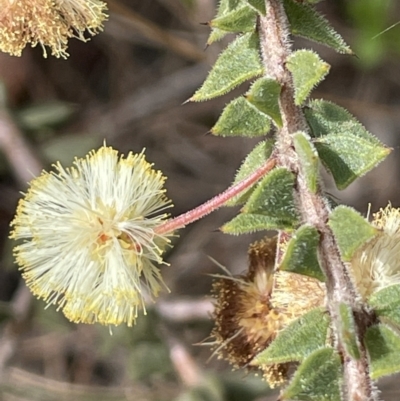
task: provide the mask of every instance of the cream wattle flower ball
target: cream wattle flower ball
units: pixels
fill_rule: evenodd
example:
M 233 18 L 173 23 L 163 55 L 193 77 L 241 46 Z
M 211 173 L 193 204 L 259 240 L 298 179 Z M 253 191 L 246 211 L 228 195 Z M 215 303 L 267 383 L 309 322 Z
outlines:
M 116 325 L 126 323 L 129 327 L 134 323 L 140 309 L 145 309 L 143 296 L 146 291 L 150 297 L 156 296 L 164 285 L 161 275 L 155 264 L 163 263 L 161 256 L 171 233 L 158 234 L 156 228 L 169 217 L 164 211 L 172 205 L 165 195 L 164 183 L 165 177 L 145 160 L 143 153 L 135 154 L 129 153 L 127 157 L 118 156 L 118 152 L 110 147 L 103 146 L 97 151 L 92 151 L 83 159 L 76 159 L 73 167 L 65 169 L 57 162 L 55 172 L 44 172 L 32 181 L 25 196 L 20 200 L 15 218 L 11 224 L 13 229 L 10 237 L 23 242 L 15 248 L 15 255 L 23 276 L 34 295 L 58 306 L 71 321 L 76 322 Z
M 400 284 L 400 209 L 394 208 L 389 204 L 386 208 L 381 210 L 373 216 L 371 224 L 380 230 L 377 235 L 355 253 L 350 263 L 350 267 L 354 282 L 363 300 L 368 300 L 372 294 L 391 285 Z
M 68 39 L 74 37 L 84 41 L 88 40 L 85 36 L 86 32 L 92 36 L 103 30 L 103 23 L 107 17 L 106 11 L 107 5 L 101 0 L 0 0 L 0 50 L 15 56 L 20 56 L 23 49 L 29 44 L 33 47 L 39 44 L 42 48 L 44 57 L 47 56 L 47 46 L 53 56 L 67 58 Z

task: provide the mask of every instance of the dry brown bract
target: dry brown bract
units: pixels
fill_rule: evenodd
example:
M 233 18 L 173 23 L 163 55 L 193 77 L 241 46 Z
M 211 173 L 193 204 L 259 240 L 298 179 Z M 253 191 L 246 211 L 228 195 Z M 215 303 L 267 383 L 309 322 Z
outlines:
M 106 4 L 99 0 L 0 0 L 0 50 L 15 56 L 20 56 L 27 43 L 34 47 L 38 44 L 42 47 L 44 57 L 47 57 L 46 46 L 50 48 L 53 56 L 67 58 L 68 38 L 75 37 L 83 41 L 87 40 L 84 36 L 85 30 L 92 36 L 102 30 L 102 25 L 107 16 L 105 12 Z
M 215 281 L 213 287 L 213 292 L 216 302 L 214 315 L 215 323 L 212 335 L 215 339 L 216 353 L 229 361 L 235 367 L 248 367 L 255 356 L 267 347 L 276 337 L 279 332 L 294 320 L 313 308 L 324 305 L 325 290 L 324 285 L 315 279 L 288 272 L 274 272 L 277 241 L 275 237 L 252 244 L 249 250 L 249 270 L 247 274 L 239 277 L 222 277 Z M 261 366 L 264 376 L 272 387 L 281 384 L 287 377 L 289 364 Z

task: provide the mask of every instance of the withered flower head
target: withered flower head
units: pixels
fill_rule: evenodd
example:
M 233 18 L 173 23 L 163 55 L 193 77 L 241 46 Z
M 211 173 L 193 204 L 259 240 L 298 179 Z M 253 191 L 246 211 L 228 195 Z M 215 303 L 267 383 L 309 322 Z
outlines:
M 106 4 L 100 0 L 0 0 L 0 50 L 15 56 L 20 56 L 23 49 L 29 44 L 34 48 L 38 43 L 42 47 L 44 56 L 47 56 L 46 47 L 51 48 L 51 54 L 57 57 L 67 57 L 68 53 L 66 52 L 68 39 L 72 37 L 85 41 L 84 32 L 88 31 L 91 36 L 102 30 L 102 25 L 106 17 Z
M 364 301 L 368 299 L 373 293 L 391 285 L 400 284 L 400 210 L 393 207 L 389 204 L 386 208 L 373 215 L 372 224 L 381 230 L 375 237 L 356 252 L 351 261 L 350 265 L 355 285 Z
M 215 339 L 216 348 L 215 352 L 227 360 L 235 367 L 247 367 L 254 357 L 268 346 L 276 337 L 279 331 L 312 308 L 323 305 L 325 293 L 323 284 L 314 279 L 293 273 L 283 272 L 274 272 L 277 243 L 276 237 L 253 243 L 249 249 L 249 269 L 247 274 L 237 277 L 228 277 L 220 278 L 214 282 L 213 291 L 216 302 L 214 315 L 215 323 L 212 335 Z M 290 364 L 262 366 L 264 376 L 269 383 L 271 387 L 278 385 L 285 381 Z
M 217 344 L 223 345 L 222 354 L 236 367 L 242 367 L 247 365 L 257 353 L 264 349 L 273 338 L 279 326 L 279 317 L 270 304 L 270 299 L 273 283 L 273 274 L 275 255 L 276 239 L 265 240 L 262 248 L 257 249 L 253 246 L 249 253 L 251 262 L 249 272 L 245 276 L 220 278 L 213 283 L 213 293 L 216 299 L 216 303 L 214 315 L 215 321 L 215 327 L 212 334 L 216 339 Z

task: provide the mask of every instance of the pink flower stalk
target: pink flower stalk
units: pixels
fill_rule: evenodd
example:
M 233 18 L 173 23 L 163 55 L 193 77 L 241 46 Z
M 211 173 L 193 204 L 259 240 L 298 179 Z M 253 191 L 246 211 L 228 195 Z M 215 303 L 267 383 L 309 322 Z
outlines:
M 265 164 L 260 167 L 245 179 L 227 189 L 222 193 L 209 200 L 196 208 L 167 221 L 155 229 L 156 234 L 165 234 L 184 227 L 189 224 L 194 222 L 216 210 L 228 201 L 252 185 L 260 179 L 267 173 L 275 167 L 277 161 L 273 158 L 270 158 Z

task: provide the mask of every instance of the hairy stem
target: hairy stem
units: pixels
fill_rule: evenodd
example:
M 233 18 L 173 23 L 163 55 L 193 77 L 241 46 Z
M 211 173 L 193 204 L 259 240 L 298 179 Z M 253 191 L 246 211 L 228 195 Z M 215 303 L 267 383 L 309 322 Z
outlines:
M 272 170 L 276 163 L 276 159 L 273 157 L 267 160 L 265 164 L 260 167 L 246 178 L 226 190 L 222 193 L 218 195 L 192 210 L 189 211 L 168 221 L 156 228 L 155 232 L 158 234 L 162 234 L 171 232 L 184 227 L 189 224 L 196 221 L 221 207 L 228 201 L 255 183 L 271 170 Z
M 348 401 L 371 401 L 376 399 L 369 374 L 369 369 L 366 351 L 362 339 L 369 316 L 358 303 L 356 293 L 345 266 L 341 259 L 335 239 L 327 223 L 330 211 L 322 190 L 315 194 L 309 190 L 305 179 L 299 159 L 294 149 L 292 135 L 300 130 L 307 133 L 308 129 L 302 110 L 294 102 L 294 93 L 292 76 L 286 67 L 286 61 L 292 50 L 290 45 L 288 23 L 282 4 L 282 0 L 266 0 L 267 15 L 260 18 L 259 26 L 262 56 L 267 76 L 278 81 L 282 88 L 280 99 L 280 108 L 283 121 L 283 127 L 277 131 L 276 148 L 277 164 L 285 167 L 296 175 L 296 195 L 299 209 L 303 222 L 311 224 L 317 228 L 321 236 L 319 251 L 319 258 L 322 269 L 326 276 L 326 283 L 328 298 L 328 306 L 335 332 L 339 333 L 340 323 L 338 309 L 341 302 L 349 305 L 358 316 L 366 316 L 357 320 L 358 324 L 357 341 L 360 346 L 361 358 L 356 360 L 346 353 L 345 347 L 340 343 L 340 336 L 335 336 L 337 349 L 343 357 L 344 365 L 344 394 Z

